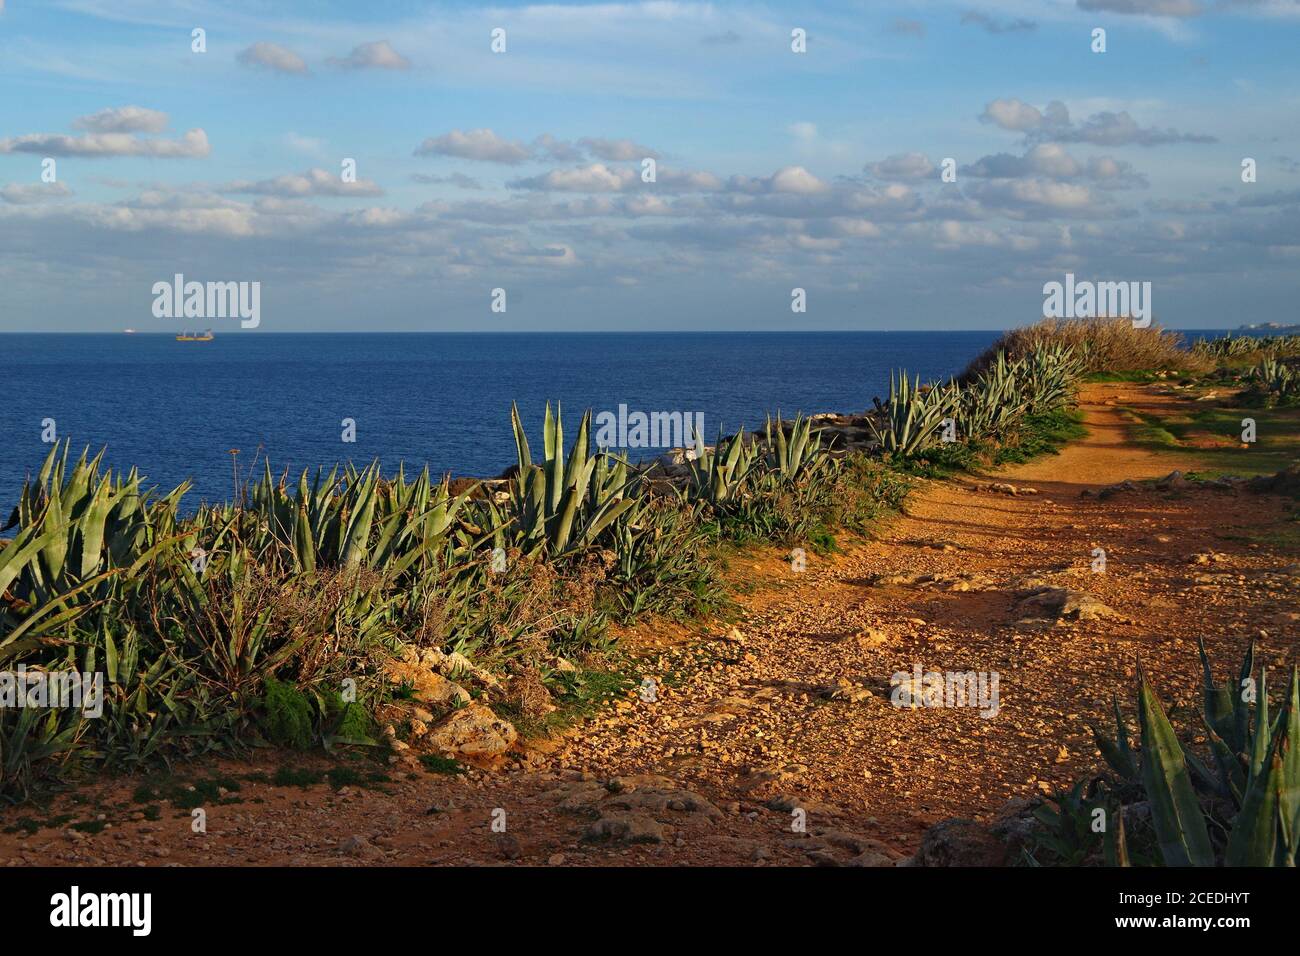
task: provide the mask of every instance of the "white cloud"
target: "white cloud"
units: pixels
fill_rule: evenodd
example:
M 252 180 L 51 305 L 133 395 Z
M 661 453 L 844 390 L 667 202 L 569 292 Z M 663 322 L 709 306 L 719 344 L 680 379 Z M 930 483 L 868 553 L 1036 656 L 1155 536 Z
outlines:
M 878 179 L 893 180 L 917 180 L 932 176 L 936 168 L 925 154 L 918 152 L 909 152 L 890 156 L 883 160 L 868 165 L 865 170 Z
M 659 159 L 659 153 L 648 147 L 636 143 L 629 139 L 581 138 L 577 144 L 597 158 L 609 161 L 637 161 L 647 158 Z
M 640 178 L 632 168 L 611 168 L 602 163 L 595 163 L 586 166 L 564 170 L 552 170 L 540 176 L 510 182 L 512 188 L 552 191 L 587 192 L 618 192 Z
M 288 198 L 312 196 L 380 196 L 384 191 L 374 181 L 360 178 L 350 183 L 343 181 L 340 175 L 330 173 L 317 167 L 300 174 L 285 175 L 261 181 L 236 181 L 217 188 L 222 193 L 267 195 Z
M 1147 147 L 1175 143 L 1213 143 L 1218 141 L 1211 135 L 1183 133 L 1176 130 L 1140 126 L 1127 111 L 1104 111 L 1095 113 L 1080 124 L 1072 123 L 1067 107 L 1059 101 L 1051 101 L 1043 111 L 1014 98 L 993 100 L 987 104 L 979 120 L 1010 131 L 1023 132 L 1030 140 L 1081 143 L 1107 146 L 1136 145 Z
M 246 66 L 262 67 L 278 72 L 301 75 L 309 73 L 306 63 L 301 56 L 278 44 L 267 42 L 257 42 L 237 54 L 237 60 Z
M 1198 16 L 1204 11 L 1203 5 L 1197 0 L 1077 0 L 1078 9 L 1090 12 L 1104 12 L 1129 15 L 1182 18 Z
M 7 203 L 18 205 L 36 204 L 55 198 L 60 198 L 72 195 L 72 190 L 65 184 L 61 182 L 49 183 L 9 184 L 0 189 L 0 199 Z
M 73 128 L 98 133 L 132 133 L 136 132 L 159 133 L 165 130 L 168 124 L 168 117 L 166 113 L 137 106 L 127 106 L 101 110 L 93 114 L 77 118 L 72 124 Z
M 1014 131 L 1025 131 L 1039 128 L 1046 123 L 1057 125 L 1068 122 L 1068 112 L 1063 104 L 1058 101 L 1051 102 L 1044 112 L 1015 98 L 993 100 L 987 104 L 980 118 L 982 122 L 995 124 L 1001 128 Z
M 450 185 L 469 190 L 479 190 L 483 188 L 478 180 L 460 173 L 453 173 L 445 175 L 416 173 L 411 175 L 412 180 L 419 183 L 437 185 L 441 184 Z
M 416 155 L 442 155 L 487 162 L 518 164 L 530 159 L 530 150 L 523 143 L 502 139 L 490 129 L 482 128 L 465 132 L 454 130 L 437 137 L 425 139 L 416 151 Z
M 409 60 L 398 52 L 385 40 L 362 43 L 355 47 L 346 58 L 330 58 L 327 62 L 336 67 L 353 70 L 372 69 L 407 70 L 411 65 Z
M 123 133 L 94 133 L 81 136 L 39 133 L 0 139 L 0 153 L 35 153 L 50 156 L 109 157 L 118 156 L 145 156 L 157 158 L 200 158 L 209 155 L 211 149 L 203 129 L 194 129 L 187 132 L 178 140 L 146 139 Z
M 772 192 L 806 195 L 823 192 L 828 188 L 826 184 L 815 176 L 802 166 L 789 166 L 777 171 L 770 179 L 770 187 Z

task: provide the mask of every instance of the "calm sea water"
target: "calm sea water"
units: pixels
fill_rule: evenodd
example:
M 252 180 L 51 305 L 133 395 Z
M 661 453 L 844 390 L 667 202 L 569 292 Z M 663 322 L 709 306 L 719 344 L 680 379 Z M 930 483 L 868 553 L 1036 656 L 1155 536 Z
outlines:
M 889 369 L 902 366 L 926 379 L 954 374 L 998 335 L 994 332 L 855 333 L 407 334 L 229 334 L 208 343 L 180 343 L 165 335 L 0 335 L 0 504 L 8 511 L 26 475 L 37 470 L 49 448 L 41 440 L 42 420 L 54 418 L 59 438 L 71 438 L 74 449 L 107 447 L 106 460 L 117 468 L 135 465 L 161 490 L 191 478 L 190 502 L 223 500 L 232 494 L 231 448 L 245 466 L 259 448 L 277 471 L 380 459 L 388 470 L 400 463 L 473 476 L 495 476 L 515 458 L 508 410 L 515 399 L 533 437 L 537 435 L 546 400 L 563 402 L 566 427 L 575 427 L 582 409 L 702 412 L 708 438 L 720 427 L 760 426 L 765 412 L 861 411 L 888 388 Z M 342 419 L 356 420 L 356 444 L 341 441 Z

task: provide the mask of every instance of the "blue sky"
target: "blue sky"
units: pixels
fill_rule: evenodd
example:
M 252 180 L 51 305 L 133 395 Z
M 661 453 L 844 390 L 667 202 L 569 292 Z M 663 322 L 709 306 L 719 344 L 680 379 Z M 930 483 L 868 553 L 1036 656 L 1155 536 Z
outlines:
M 1080 279 L 1150 281 L 1157 321 L 1186 328 L 1300 320 L 1300 4 L 1293 0 L 1083 0 L 782 4 L 665 2 L 584 4 L 151 3 L 140 0 L 9 0 L 0 4 L 0 331 L 172 331 L 178 322 L 152 316 L 152 285 L 181 271 L 187 279 L 262 283 L 262 323 L 256 331 L 1002 328 L 1040 317 L 1043 285 L 1073 271 Z M 807 313 L 790 312 L 792 288 L 807 290 Z M 491 289 L 506 289 L 507 312 L 491 312 Z M 807 53 L 790 51 L 792 29 L 807 31 Z M 1242 158 L 1257 161 L 1257 182 L 1241 182 Z M 643 158 L 656 160 L 656 183 L 640 181 Z M 357 183 L 342 182 L 341 162 L 356 160 Z M 492 29 L 505 29 L 506 52 L 491 52 Z M 1106 29 L 1106 53 L 1089 49 L 1096 27 Z M 956 182 L 941 181 L 943 159 L 956 161 Z M 206 31 L 206 52 L 191 51 L 194 28 Z M 55 160 L 56 182 L 41 182 L 44 159 Z M 239 332 L 235 320 L 213 320 L 217 332 Z

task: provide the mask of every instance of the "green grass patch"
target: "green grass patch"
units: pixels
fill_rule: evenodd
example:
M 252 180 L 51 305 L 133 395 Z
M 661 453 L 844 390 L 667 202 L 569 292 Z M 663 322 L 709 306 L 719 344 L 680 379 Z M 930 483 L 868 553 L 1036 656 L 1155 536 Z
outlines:
M 1194 407 L 1159 414 L 1127 408 L 1121 410 L 1131 423 L 1130 438 L 1147 450 L 1172 453 L 1197 459 L 1196 470 L 1205 478 L 1216 478 L 1225 475 L 1251 476 L 1273 474 L 1300 459 L 1300 408 L 1254 408 L 1239 404 L 1234 400 L 1221 403 L 1199 403 Z M 1254 419 L 1256 440 L 1253 444 L 1242 444 L 1243 419 Z
M 321 783 L 325 776 L 324 772 L 305 768 L 283 765 L 277 769 L 271 780 L 272 785 L 279 787 L 295 787 L 306 788 Z
M 1089 433 L 1083 423 L 1083 413 L 1077 409 L 1064 409 L 1048 413 L 1026 417 L 1015 444 L 1002 447 L 993 456 L 994 463 L 1000 465 L 1025 462 L 1049 454 L 1059 454 L 1061 448 L 1071 441 L 1085 437 Z
M 153 804 L 164 800 L 181 809 L 193 809 L 204 805 L 239 802 L 237 797 L 229 796 L 242 788 L 240 782 L 233 777 L 221 776 L 187 781 L 168 775 L 147 779 L 135 788 L 131 798 L 134 803 Z M 227 792 L 224 797 L 221 792 L 223 788 Z
M 454 759 L 433 754 L 421 754 L 419 760 L 425 769 L 433 773 L 447 775 L 460 775 L 465 773 L 466 769 Z

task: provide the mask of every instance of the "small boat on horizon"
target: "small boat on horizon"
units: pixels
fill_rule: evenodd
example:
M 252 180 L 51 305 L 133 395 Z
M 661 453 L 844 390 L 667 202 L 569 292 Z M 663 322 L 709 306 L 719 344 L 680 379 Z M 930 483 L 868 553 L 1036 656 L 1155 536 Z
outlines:
M 206 342 L 211 341 L 215 338 L 212 332 L 209 328 L 202 333 L 193 333 L 185 331 L 175 336 L 176 341 L 185 342 Z

